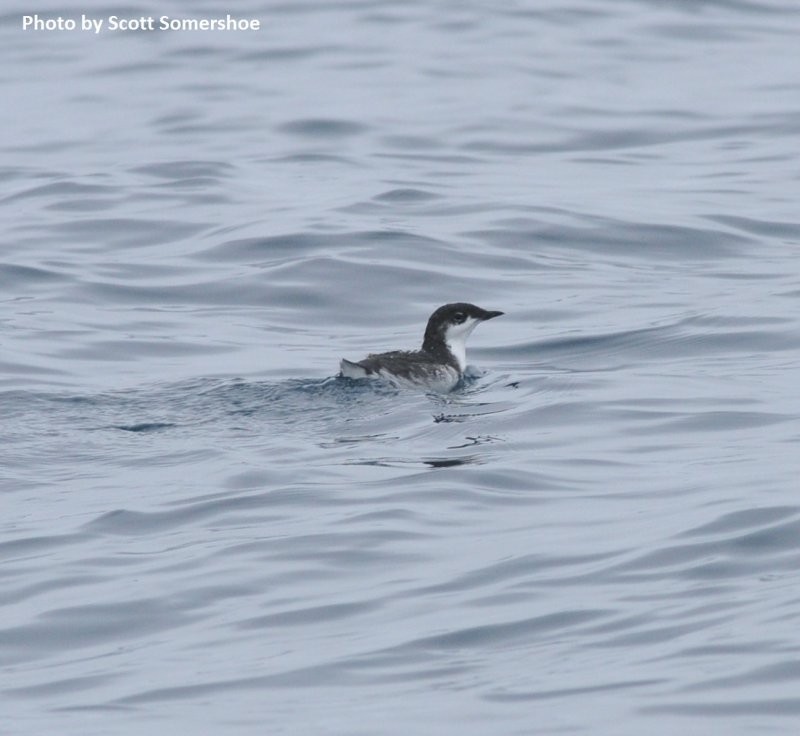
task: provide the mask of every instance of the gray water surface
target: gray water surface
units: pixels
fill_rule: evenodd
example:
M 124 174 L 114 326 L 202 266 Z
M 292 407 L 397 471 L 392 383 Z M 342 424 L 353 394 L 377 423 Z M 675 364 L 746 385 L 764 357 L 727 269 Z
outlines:
M 309 734 L 795 734 L 800 717 L 800 390 L 800 235 L 798 170 L 800 6 L 790 0 L 673 2 L 266 2 L 246 0 L 227 13 L 262 20 L 259 32 L 22 32 L 23 3 L 6 3 L 0 21 L 0 460 L 0 731 L 16 734 L 266 733 Z M 507 313 L 474 332 L 468 354 L 474 377 L 445 397 L 336 379 L 339 358 L 417 345 L 433 308 L 458 299 Z M 218 17 L 215 3 L 39 6 L 39 15 Z

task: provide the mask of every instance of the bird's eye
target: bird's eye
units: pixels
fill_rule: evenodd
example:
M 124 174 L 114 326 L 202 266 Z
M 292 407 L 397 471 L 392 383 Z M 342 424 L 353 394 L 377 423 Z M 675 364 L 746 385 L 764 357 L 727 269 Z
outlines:
M 466 315 L 462 312 L 456 312 L 454 315 L 454 319 L 455 323 L 460 324 L 464 322 L 466 318 Z

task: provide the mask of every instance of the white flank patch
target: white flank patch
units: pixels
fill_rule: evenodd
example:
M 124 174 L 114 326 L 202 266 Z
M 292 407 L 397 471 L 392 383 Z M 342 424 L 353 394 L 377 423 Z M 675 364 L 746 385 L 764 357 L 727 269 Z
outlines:
M 340 362 L 340 370 L 343 376 L 348 378 L 355 379 L 369 377 L 365 369 L 359 365 L 343 358 Z

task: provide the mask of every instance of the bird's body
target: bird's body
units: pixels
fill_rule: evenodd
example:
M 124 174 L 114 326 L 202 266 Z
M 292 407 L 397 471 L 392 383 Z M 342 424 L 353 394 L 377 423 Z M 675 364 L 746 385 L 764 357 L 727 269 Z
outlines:
M 361 361 L 342 360 L 340 364 L 341 374 L 349 378 L 363 378 L 382 379 L 399 386 L 413 386 L 444 392 L 452 390 L 462 378 L 466 367 L 466 339 L 480 322 L 502 315 L 500 311 L 488 311 L 467 303 L 454 303 L 441 306 L 432 314 L 427 323 L 423 344 L 420 350 L 410 351 L 395 351 L 369 355 Z

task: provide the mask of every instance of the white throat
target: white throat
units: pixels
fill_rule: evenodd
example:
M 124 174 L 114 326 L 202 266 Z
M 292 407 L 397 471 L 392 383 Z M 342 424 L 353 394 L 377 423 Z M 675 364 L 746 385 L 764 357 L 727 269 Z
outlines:
M 466 367 L 466 340 L 480 321 L 469 317 L 465 323 L 458 325 L 451 325 L 446 332 L 445 342 L 450 352 L 456 360 L 460 372 L 463 373 Z

